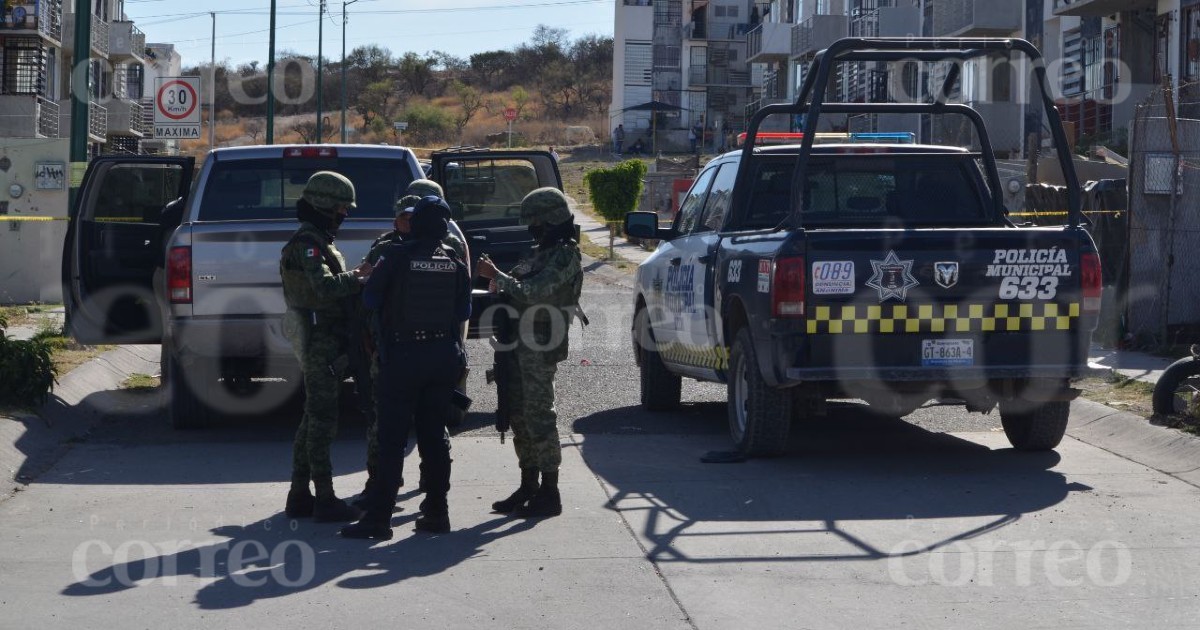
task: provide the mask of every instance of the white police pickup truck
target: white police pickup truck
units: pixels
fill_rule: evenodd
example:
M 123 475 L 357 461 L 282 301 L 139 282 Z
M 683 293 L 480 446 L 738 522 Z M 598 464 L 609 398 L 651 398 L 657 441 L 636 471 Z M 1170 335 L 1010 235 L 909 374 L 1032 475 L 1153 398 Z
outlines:
M 279 325 L 285 309 L 278 270 L 280 251 L 297 226 L 294 206 L 309 176 L 319 170 L 335 170 L 351 178 L 357 190 L 357 208 L 337 234 L 337 244 L 350 266 L 356 264 L 376 237 L 391 229 L 394 204 L 412 180 L 425 176 L 413 152 L 407 148 L 367 145 L 278 145 L 218 149 L 210 153 L 195 176 L 193 157 L 101 156 L 90 163 L 70 219 L 64 250 L 62 276 L 68 330 L 81 344 L 162 344 L 162 378 L 169 394 L 168 414 L 174 427 L 194 427 L 208 422 L 211 413 L 255 414 L 275 408 L 297 392 L 296 361 Z M 442 184 L 460 230 L 475 257 L 485 253 L 502 265 L 511 265 L 533 245 L 525 227 L 518 224 L 520 202 L 525 194 L 541 186 L 562 187 L 556 161 L 544 151 L 497 151 L 458 148 L 433 153 L 430 176 Z M 488 298 L 485 284 L 477 292 L 476 315 Z
M 1078 187 L 1058 116 L 1049 116 L 1072 196 L 1066 226 L 1018 227 L 1009 219 L 985 122 L 970 106 L 936 101 L 925 103 L 825 103 L 822 98 L 837 62 L 906 59 L 932 63 L 1005 53 L 1041 59 L 1035 48 L 1020 39 L 844 39 L 817 56 L 796 105 L 770 105 L 753 116 L 744 149 L 715 158 L 699 173 L 671 227 L 659 227 L 655 213 L 630 213 L 624 229 L 633 237 L 660 239 L 660 247 L 637 269 L 632 346 L 641 371 L 641 401 L 648 410 L 666 409 L 679 404 L 683 377 L 727 384 L 729 431 L 738 448 L 751 455 L 774 455 L 786 450 L 791 419 L 821 409 L 827 399 L 858 398 L 886 415 L 903 416 L 930 399 L 957 400 L 969 410 L 986 413 L 997 407 L 1009 442 L 1023 450 L 1055 448 L 1066 430 L 1072 379 L 1088 374 L 1087 352 L 1100 307 L 1101 269 L 1094 242 L 1080 224 Z M 979 149 L 925 144 L 842 143 L 814 145 L 821 113 L 954 115 L 978 132 Z M 755 144 L 759 124 L 774 114 L 806 120 L 797 144 L 763 147 Z M 939 94 L 948 95 L 957 76 L 951 71 Z M 1046 111 L 1053 114 L 1053 103 L 1044 90 Z

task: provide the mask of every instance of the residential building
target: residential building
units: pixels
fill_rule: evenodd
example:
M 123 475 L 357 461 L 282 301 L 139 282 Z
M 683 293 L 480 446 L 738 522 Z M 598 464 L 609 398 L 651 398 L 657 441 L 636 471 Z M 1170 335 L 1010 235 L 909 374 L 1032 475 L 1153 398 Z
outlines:
M 124 14 L 124 0 L 93 0 L 90 49 L 81 54 L 74 50 L 74 3 L 57 0 L 18 0 L 0 4 L 0 163 L 0 189 L 6 193 L 0 199 L 0 268 L 23 270 L 0 279 L 0 303 L 61 300 L 60 266 L 70 179 L 69 148 L 72 88 L 89 94 L 88 125 L 89 154 L 137 152 L 146 134 L 144 104 L 145 36 Z M 73 85 L 73 71 L 78 58 L 85 65 L 83 85 Z
M 752 27 L 761 19 L 762 7 L 749 0 L 618 0 L 615 11 L 613 100 L 610 106 L 610 130 L 621 124 L 625 125 L 627 146 L 640 136 L 648 136 L 652 128 L 656 130 L 659 149 L 682 150 L 687 147 L 687 131 L 696 124 L 703 124 L 714 147 L 725 146 L 728 136 L 744 129 L 746 108 L 763 80 L 756 78 L 748 58 L 748 37 Z M 654 113 L 626 109 L 653 100 L 681 109 Z

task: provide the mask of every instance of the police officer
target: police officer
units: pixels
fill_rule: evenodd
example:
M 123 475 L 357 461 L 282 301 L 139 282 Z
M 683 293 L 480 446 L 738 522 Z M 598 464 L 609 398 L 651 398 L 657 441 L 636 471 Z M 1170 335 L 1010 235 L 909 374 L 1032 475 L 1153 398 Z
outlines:
M 498 271 L 490 260 L 482 259 L 478 262 L 479 275 L 493 280 L 494 290 L 508 297 L 508 303 L 515 309 L 520 323 L 515 353 L 519 370 L 517 391 L 514 395 L 517 410 L 511 418 L 515 447 L 521 472 L 521 485 L 512 495 L 491 505 L 497 513 L 514 513 L 520 517 L 544 517 L 559 515 L 562 509 L 558 481 L 561 453 L 554 402 L 553 380 L 558 363 L 565 360 L 568 351 L 567 332 L 577 313 L 583 278 L 574 224 L 565 195 L 555 188 L 540 188 L 528 194 L 521 203 L 521 218 L 537 242 L 534 255 L 507 274 Z
M 361 520 L 340 530 L 344 538 L 391 539 L 390 518 L 395 506 L 407 436 L 414 423 L 425 476 L 425 495 L 415 527 L 418 531 L 445 532 L 450 530 L 447 500 L 450 481 L 449 437 L 444 429 L 453 391 L 465 362 L 459 329 L 470 316 L 470 280 L 465 263 L 441 244 L 448 230 L 449 208 L 440 197 L 426 196 L 414 207 L 409 237 L 386 248 L 364 291 L 364 302 L 378 314 L 380 376 L 378 391 L 379 484 L 372 488 Z
M 411 233 L 411 220 L 415 206 L 425 195 L 442 196 L 442 187 L 432 180 L 418 179 L 409 184 L 405 195 L 395 203 L 395 217 L 392 231 L 383 234 L 375 240 L 364 260 L 374 266 L 390 245 L 401 242 Z M 356 506 L 365 507 L 367 499 L 378 480 L 379 453 L 376 415 L 373 405 L 363 411 L 367 426 L 367 466 L 368 478 L 362 492 L 355 501 Z M 454 252 L 462 262 L 468 260 L 467 248 L 461 239 L 448 231 L 442 242 L 443 247 Z M 374 384 L 378 380 L 379 370 L 377 358 L 373 358 L 369 369 L 371 385 L 365 388 L 373 398 Z M 373 326 L 374 314 L 362 308 L 362 316 L 371 320 L 362 324 L 369 329 Z M 403 487 L 403 477 L 399 483 Z M 466 385 L 460 381 L 460 387 Z
M 372 269 L 368 263 L 347 272 L 342 256 L 333 243 L 338 228 L 355 204 L 355 188 L 348 178 L 330 171 L 320 171 L 311 176 L 297 205 L 301 225 L 281 251 L 280 271 L 287 310 L 283 323 L 284 333 L 292 344 L 302 369 L 305 392 L 304 412 L 294 443 L 292 482 L 284 511 L 291 518 L 312 516 L 319 522 L 352 521 L 360 512 L 337 497 L 333 489 L 330 450 L 337 426 L 339 389 L 346 366 L 346 314 L 340 301 L 358 293 Z M 309 488 L 310 479 L 315 489 L 315 498 Z

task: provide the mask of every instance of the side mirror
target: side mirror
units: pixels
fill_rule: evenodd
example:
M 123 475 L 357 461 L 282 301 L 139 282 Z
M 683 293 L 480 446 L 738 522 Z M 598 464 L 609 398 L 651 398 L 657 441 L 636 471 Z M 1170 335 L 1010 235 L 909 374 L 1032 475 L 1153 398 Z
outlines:
M 659 239 L 670 238 L 664 234 L 670 231 L 658 229 L 658 215 L 654 212 L 629 212 L 624 219 L 624 231 L 627 236 L 644 239 Z

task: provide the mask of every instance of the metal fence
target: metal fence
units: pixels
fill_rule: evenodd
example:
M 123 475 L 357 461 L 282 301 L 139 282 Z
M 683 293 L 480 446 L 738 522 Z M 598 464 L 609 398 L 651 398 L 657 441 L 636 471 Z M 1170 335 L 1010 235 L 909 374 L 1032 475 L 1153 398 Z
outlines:
M 1173 103 L 1170 94 L 1161 89 L 1154 92 L 1136 111 L 1130 134 L 1128 279 L 1129 288 L 1124 309 L 1127 339 L 1137 345 L 1148 347 L 1192 342 L 1200 340 L 1200 256 L 1200 120 L 1178 117 L 1176 111 L 1192 112 L 1199 103 Z

